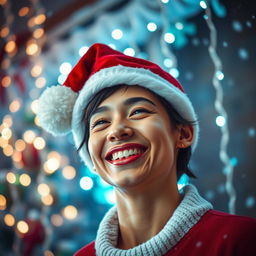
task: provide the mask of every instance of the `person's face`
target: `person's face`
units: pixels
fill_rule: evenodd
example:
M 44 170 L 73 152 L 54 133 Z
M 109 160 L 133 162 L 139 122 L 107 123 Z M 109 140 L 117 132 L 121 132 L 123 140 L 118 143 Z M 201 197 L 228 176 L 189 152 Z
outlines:
M 156 179 L 166 178 L 173 174 L 176 179 L 176 167 L 177 145 L 180 135 L 179 130 L 172 126 L 167 112 L 161 103 L 153 93 L 139 86 L 130 86 L 126 90 L 123 86 L 115 92 L 100 104 L 92 116 L 89 123 L 90 127 L 88 144 L 89 152 L 97 173 L 107 182 L 119 188 L 126 188 L 143 183 L 148 184 Z

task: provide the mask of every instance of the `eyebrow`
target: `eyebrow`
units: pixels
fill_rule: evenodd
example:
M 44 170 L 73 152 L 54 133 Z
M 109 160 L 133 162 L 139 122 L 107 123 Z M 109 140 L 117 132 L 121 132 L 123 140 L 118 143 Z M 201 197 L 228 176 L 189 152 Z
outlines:
M 152 105 L 156 106 L 156 104 L 150 100 L 146 98 L 142 97 L 131 97 L 133 98 L 129 98 L 124 101 L 124 105 L 126 106 L 133 105 L 139 102 L 146 102 L 151 104 Z M 105 106 L 104 106 L 96 108 L 91 114 L 90 117 L 91 117 L 96 114 L 99 113 L 101 113 L 109 110 L 109 107 Z

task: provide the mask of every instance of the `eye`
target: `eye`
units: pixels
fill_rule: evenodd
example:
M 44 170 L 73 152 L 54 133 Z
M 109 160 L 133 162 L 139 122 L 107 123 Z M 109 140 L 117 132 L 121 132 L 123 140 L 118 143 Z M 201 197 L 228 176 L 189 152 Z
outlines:
M 137 115 L 143 113 L 152 113 L 152 112 L 148 110 L 143 108 L 139 108 L 139 109 L 134 110 L 131 114 L 130 116 L 135 115 Z
M 108 121 L 103 119 L 99 119 L 101 120 L 96 120 L 96 121 L 92 123 L 91 128 L 93 128 L 97 126 L 102 125 L 106 123 L 108 123 Z

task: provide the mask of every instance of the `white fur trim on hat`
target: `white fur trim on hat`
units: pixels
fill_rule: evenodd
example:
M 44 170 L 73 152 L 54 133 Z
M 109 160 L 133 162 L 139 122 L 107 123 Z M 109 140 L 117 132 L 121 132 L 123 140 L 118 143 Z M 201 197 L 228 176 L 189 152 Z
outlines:
M 127 67 L 119 65 L 113 67 L 102 69 L 89 78 L 80 92 L 75 104 L 72 117 L 72 131 L 76 147 L 79 147 L 84 137 L 85 128 L 83 118 L 84 114 L 84 110 L 89 102 L 95 95 L 98 92 L 104 88 L 113 86 L 119 84 L 138 85 L 148 89 L 161 96 L 171 103 L 178 113 L 184 118 L 190 121 L 195 121 L 197 118 L 192 104 L 186 94 L 163 78 L 147 69 Z M 90 156 L 85 144 L 80 151 L 80 156 L 88 167 L 88 168 L 92 168 L 92 164 Z M 198 124 L 194 126 L 194 137 L 192 147 L 193 151 L 197 144 L 199 133 L 199 128 Z
M 61 85 L 56 85 L 58 86 L 53 86 L 46 89 L 42 94 L 39 99 L 38 110 L 38 116 L 40 125 L 47 131 L 52 134 L 56 136 L 57 135 L 63 135 L 67 133 L 71 130 L 71 124 L 73 108 L 77 98 L 77 94 L 68 87 Z

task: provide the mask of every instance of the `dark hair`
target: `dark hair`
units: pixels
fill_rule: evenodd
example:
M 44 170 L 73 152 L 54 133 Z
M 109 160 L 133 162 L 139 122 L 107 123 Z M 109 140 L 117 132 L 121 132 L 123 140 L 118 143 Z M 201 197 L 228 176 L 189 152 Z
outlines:
M 94 111 L 101 103 L 104 100 L 114 93 L 116 91 L 122 87 L 128 88 L 128 85 L 116 85 L 114 86 L 105 88 L 98 92 L 91 100 L 87 106 L 84 115 L 85 131 L 83 139 L 77 151 L 79 151 L 83 146 L 86 142 L 87 151 L 88 151 L 89 129 L 89 123 L 91 116 Z M 191 146 L 180 149 L 178 154 L 177 161 L 177 179 L 178 181 L 182 174 L 186 173 L 189 177 L 196 178 L 196 177 L 192 172 L 188 166 L 191 155 Z M 169 116 L 171 123 L 175 128 L 179 125 L 195 125 L 197 121 L 190 121 L 183 118 L 173 107 L 167 100 L 153 92 L 148 90 L 156 96 L 163 105 L 167 112 Z

